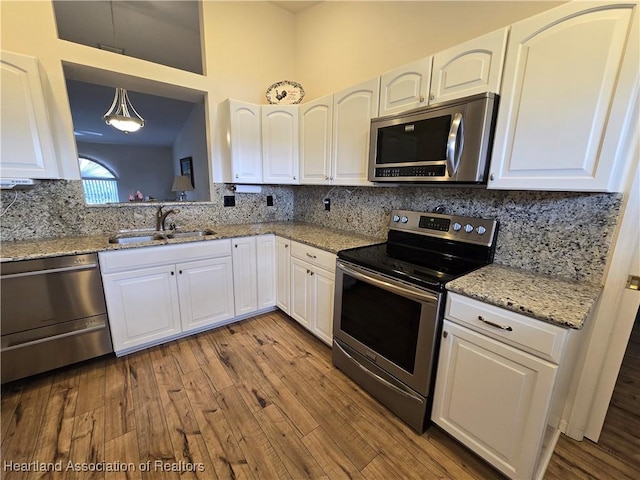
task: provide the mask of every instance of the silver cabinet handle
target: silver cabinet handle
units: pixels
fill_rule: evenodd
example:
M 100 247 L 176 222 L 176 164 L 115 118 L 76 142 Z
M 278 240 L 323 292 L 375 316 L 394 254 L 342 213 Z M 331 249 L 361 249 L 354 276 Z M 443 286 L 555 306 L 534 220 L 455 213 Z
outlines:
M 461 156 L 464 146 L 464 128 L 463 115 L 459 112 L 454 114 L 448 137 L 446 151 L 446 166 L 449 177 L 453 177 L 457 172 L 459 165 Z
M 424 95 L 420 95 L 419 98 L 419 102 L 422 103 L 426 100 L 425 99 Z
M 316 255 L 312 255 L 308 253 L 305 254 L 310 258 L 315 259 L 318 257 Z
M 490 326 L 501 329 L 502 330 L 509 331 L 513 331 L 512 327 L 507 325 L 501 325 L 485 319 L 481 316 L 478 316 L 478 320 Z
M 435 95 L 436 94 L 432 93 L 430 95 L 430 100 L 434 100 L 435 99 Z

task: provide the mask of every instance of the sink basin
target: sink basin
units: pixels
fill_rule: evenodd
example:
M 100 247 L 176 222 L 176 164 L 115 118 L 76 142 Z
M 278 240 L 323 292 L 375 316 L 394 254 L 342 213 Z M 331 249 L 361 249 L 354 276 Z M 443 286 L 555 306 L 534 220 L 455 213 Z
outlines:
M 206 236 L 215 234 L 213 230 L 205 229 L 207 230 L 189 231 L 170 231 L 162 232 L 156 231 L 134 232 L 129 232 L 119 233 L 109 238 L 109 243 L 120 244 L 147 242 L 158 240 L 205 237 Z
M 167 238 L 183 238 L 198 237 L 202 237 L 215 234 L 215 232 L 207 229 L 208 230 L 190 231 L 171 231 L 167 234 Z
M 127 244 L 132 243 L 147 242 L 157 240 L 163 240 L 169 238 L 168 235 L 160 233 L 141 233 L 137 234 L 133 233 L 128 233 L 124 234 L 117 234 L 109 238 L 109 243 L 120 244 Z

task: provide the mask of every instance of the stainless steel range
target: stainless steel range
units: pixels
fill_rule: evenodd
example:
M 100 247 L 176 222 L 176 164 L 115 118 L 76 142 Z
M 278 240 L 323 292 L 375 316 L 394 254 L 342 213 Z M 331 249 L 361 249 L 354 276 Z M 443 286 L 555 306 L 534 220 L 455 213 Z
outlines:
M 391 213 L 387 243 L 339 251 L 337 263 L 334 320 L 333 362 L 336 366 L 418 432 L 423 432 L 428 423 L 444 305 L 445 287 L 446 282 L 493 262 L 498 225 L 495 220 L 398 210 Z

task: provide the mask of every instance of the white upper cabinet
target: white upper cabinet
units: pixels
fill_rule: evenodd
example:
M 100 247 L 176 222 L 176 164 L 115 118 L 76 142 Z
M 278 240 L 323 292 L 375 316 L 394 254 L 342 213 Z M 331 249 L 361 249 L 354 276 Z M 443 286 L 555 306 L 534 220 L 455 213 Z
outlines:
M 261 107 L 254 104 L 232 100 L 228 100 L 228 112 L 223 113 L 228 114 L 227 135 L 228 147 L 227 152 L 229 165 L 227 182 L 240 183 L 262 183 L 262 148 L 261 125 Z
M 412 63 L 386 73 L 381 76 L 380 97 L 379 116 L 384 116 L 416 108 L 427 105 L 430 88 L 430 84 L 432 64 L 433 57 L 428 57 Z
M 299 113 L 300 117 L 300 184 L 330 184 L 332 173 L 331 148 L 332 142 L 333 99 L 332 94 L 301 105 Z
M 36 58 L 5 51 L 0 51 L 1 79 L 0 85 L 1 95 L 1 132 L 0 175 L 4 177 L 52 179 L 60 178 L 53 138 L 39 68 L 39 63 Z
M 499 93 L 509 28 L 505 28 L 476 38 L 438 53 L 433 58 L 433 69 L 429 103 L 437 103 L 480 93 L 487 92 Z
M 299 135 L 298 105 L 281 106 L 275 105 L 266 105 L 261 107 L 262 113 L 262 145 L 263 183 L 288 184 L 299 184 Z
M 512 25 L 506 62 L 488 187 L 502 189 L 612 191 L 618 188 L 616 177 L 622 168 L 623 146 L 632 116 L 633 92 L 637 90 L 638 76 L 637 31 L 630 33 L 635 4 L 616 4 L 601 2 L 571 2 Z M 626 38 L 630 39 L 625 55 Z
M 333 174 L 332 184 L 337 185 L 372 185 L 367 179 L 370 129 L 370 120 L 377 116 L 380 86 L 380 78 L 378 77 L 334 94 L 333 123 L 333 143 L 332 148 Z

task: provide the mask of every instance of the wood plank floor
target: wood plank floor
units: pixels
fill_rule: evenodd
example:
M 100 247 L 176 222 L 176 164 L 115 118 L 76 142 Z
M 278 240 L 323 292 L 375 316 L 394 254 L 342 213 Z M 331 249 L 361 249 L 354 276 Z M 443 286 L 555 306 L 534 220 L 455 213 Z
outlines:
M 434 426 L 418 436 L 331 365 L 331 350 L 282 313 L 271 313 L 121 358 L 106 357 L 3 386 L 1 403 L 3 479 L 53 479 L 288 479 L 311 478 L 336 479 L 501 479 L 501 475 Z M 638 464 L 586 442 L 561 442 L 550 467 L 548 478 L 639 479 Z M 46 462 L 35 472 L 9 471 L 6 462 Z M 75 471 L 96 464 L 127 471 L 113 472 Z M 51 471 L 59 463 L 63 471 Z

